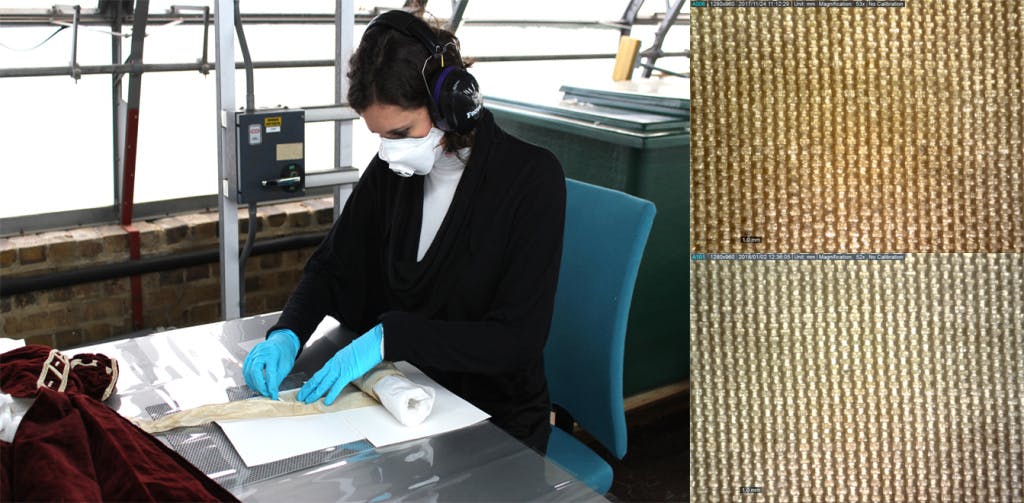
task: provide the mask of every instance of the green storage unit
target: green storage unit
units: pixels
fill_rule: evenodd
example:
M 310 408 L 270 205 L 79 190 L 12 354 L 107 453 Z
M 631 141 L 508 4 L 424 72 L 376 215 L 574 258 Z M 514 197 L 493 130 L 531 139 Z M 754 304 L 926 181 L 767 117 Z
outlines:
M 689 378 L 688 226 L 689 216 L 689 171 L 690 137 L 688 120 L 679 127 L 679 117 L 653 117 L 642 112 L 618 110 L 601 117 L 606 110 L 558 100 L 519 101 L 487 96 L 485 103 L 503 129 L 524 140 L 547 148 L 559 158 L 567 177 L 618 190 L 652 201 L 656 206 L 657 212 L 636 283 L 627 332 L 624 372 L 624 395 L 630 396 Z M 629 126 L 631 114 L 637 124 Z

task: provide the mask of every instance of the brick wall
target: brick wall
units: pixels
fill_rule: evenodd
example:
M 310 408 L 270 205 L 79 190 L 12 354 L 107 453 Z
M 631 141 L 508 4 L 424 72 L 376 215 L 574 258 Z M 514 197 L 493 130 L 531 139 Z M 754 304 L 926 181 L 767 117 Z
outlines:
M 126 277 L 0 297 L 0 336 L 61 348 L 96 342 L 132 332 L 132 301 L 130 279 Z M 29 235 L 0 238 L 0 279 L 33 275 L 129 261 L 127 233 L 118 225 L 106 225 Z M 220 320 L 220 292 L 219 263 L 214 263 L 141 275 L 144 328 L 165 328 L 197 325 Z M 303 266 L 314 247 L 249 257 L 246 267 L 245 282 L 247 315 L 280 310 L 299 278 Z M 140 233 L 142 257 L 164 256 L 178 253 L 218 249 L 217 212 L 201 212 L 134 223 Z M 331 225 L 333 203 L 331 197 L 264 206 L 258 210 L 257 243 L 268 238 L 327 231 Z M 243 214 L 239 223 L 240 241 L 244 241 L 248 223 L 247 214 Z

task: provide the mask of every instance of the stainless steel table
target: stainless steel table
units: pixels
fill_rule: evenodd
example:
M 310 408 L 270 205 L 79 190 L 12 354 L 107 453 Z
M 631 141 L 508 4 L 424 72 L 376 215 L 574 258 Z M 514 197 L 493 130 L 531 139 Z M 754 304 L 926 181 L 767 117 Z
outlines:
M 156 436 L 241 499 L 249 501 L 516 501 L 607 501 L 576 479 L 486 420 L 468 428 L 377 449 L 364 440 L 254 467 L 246 467 L 217 425 L 176 429 Z M 277 313 L 169 331 L 70 350 L 66 353 L 100 352 L 118 360 L 121 369 L 116 393 L 106 403 L 125 417 L 154 418 L 180 408 L 247 398 L 253 394 L 244 384 L 240 366 L 249 350 L 276 320 Z M 285 384 L 298 385 L 353 336 L 329 320 L 323 324 L 302 353 Z

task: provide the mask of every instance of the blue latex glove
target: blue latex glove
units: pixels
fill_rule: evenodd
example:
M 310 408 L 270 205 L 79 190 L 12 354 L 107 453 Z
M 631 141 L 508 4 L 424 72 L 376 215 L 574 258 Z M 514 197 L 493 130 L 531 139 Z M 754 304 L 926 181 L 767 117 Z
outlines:
M 272 332 L 267 339 L 254 347 L 247 356 L 243 365 L 243 374 L 246 384 L 252 389 L 265 396 L 278 400 L 278 389 L 280 384 L 292 369 L 299 349 L 299 339 L 293 331 L 288 329 L 279 329 Z
M 314 402 L 326 393 L 325 405 L 331 405 L 340 393 L 343 388 L 353 380 L 363 375 L 382 361 L 382 350 L 383 328 L 381 324 L 377 325 L 340 350 L 318 371 L 303 385 L 296 398 L 308 404 Z

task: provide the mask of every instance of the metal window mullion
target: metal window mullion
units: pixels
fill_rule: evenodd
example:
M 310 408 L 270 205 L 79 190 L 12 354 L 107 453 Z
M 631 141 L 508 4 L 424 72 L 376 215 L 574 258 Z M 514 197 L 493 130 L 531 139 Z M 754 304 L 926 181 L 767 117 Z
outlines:
M 338 107 L 347 103 L 347 95 L 349 87 L 349 81 L 347 75 L 349 67 L 349 59 L 353 51 L 354 31 L 355 22 L 353 0 L 337 0 L 335 12 L 335 38 L 336 45 L 334 66 L 335 70 L 335 102 Z M 353 125 L 351 120 L 337 120 L 335 124 L 335 154 L 334 159 L 335 169 L 350 167 L 353 161 L 352 157 Z M 334 219 L 338 218 L 345 203 L 351 192 L 351 185 L 339 185 L 334 187 Z
M 220 276 L 221 284 L 221 313 L 224 320 L 240 318 L 240 293 L 238 205 L 229 195 L 230 189 L 234 187 L 237 171 L 236 137 L 235 130 L 235 82 L 234 25 L 234 0 L 217 0 L 215 15 L 216 59 L 219 68 L 216 72 L 217 92 L 217 103 L 216 116 L 218 136 L 218 191 Z
M 620 26 L 620 36 L 630 36 L 632 27 L 635 23 L 638 13 L 644 2 L 644 0 L 630 0 L 619 22 Z
M 205 65 L 196 61 L 195 63 L 176 63 L 136 65 L 128 64 L 79 66 L 77 72 L 81 75 L 90 75 L 126 72 L 167 72 L 202 71 L 216 68 L 216 63 Z M 496 62 L 545 61 L 591 59 L 611 59 L 616 57 L 616 53 L 584 53 L 579 54 L 516 55 L 500 56 L 480 56 L 466 55 L 465 57 L 481 63 Z M 63 67 L 0 68 L 0 78 L 40 77 L 45 76 L 67 75 L 68 69 Z M 298 68 L 331 67 L 336 65 L 336 60 L 322 60 L 259 61 L 253 63 L 254 68 L 259 69 L 278 68 Z M 660 57 L 677 56 L 687 56 L 686 51 L 674 53 L 662 53 Z M 239 62 L 235 67 L 242 70 L 243 65 Z
M 450 19 L 445 28 L 454 34 L 460 26 L 467 4 L 469 0 L 452 0 L 452 14 Z
M 664 55 L 662 48 L 663 43 L 668 31 L 674 23 L 682 7 L 686 0 L 675 0 L 670 9 L 667 13 L 656 31 L 654 43 L 651 48 L 641 53 L 644 57 L 644 64 L 639 66 L 644 66 L 643 77 L 647 78 L 651 77 L 656 62 L 658 58 Z M 641 58 L 638 58 L 636 63 L 640 63 Z
M 530 27 L 555 25 L 615 29 L 621 29 L 620 23 L 609 23 L 605 20 L 571 19 L 475 19 L 463 21 L 467 24 L 512 26 L 523 25 Z M 251 13 L 242 15 L 243 24 L 295 24 L 299 25 L 320 24 L 333 24 L 335 16 L 331 14 L 301 14 L 275 13 L 256 14 Z M 32 14 L 12 13 L 0 7 L 0 13 L 3 17 L 4 26 L 52 26 L 54 21 L 73 22 L 73 13 L 52 13 Z M 197 13 L 191 14 L 180 11 L 176 12 L 152 13 L 148 16 L 149 22 L 154 25 L 173 23 L 185 25 L 199 25 L 204 23 L 204 15 Z M 97 14 L 94 9 L 82 9 L 79 21 L 79 26 L 107 26 L 110 20 L 104 15 Z M 356 24 L 366 25 L 374 16 L 370 13 L 355 15 Z M 655 25 L 660 24 L 651 18 L 639 18 L 632 24 Z M 130 21 L 132 16 L 125 16 Z
M 129 78 L 128 98 L 126 123 L 124 128 L 125 134 L 122 140 L 124 146 L 121 171 L 122 189 L 120 205 L 121 209 L 121 225 L 130 225 L 132 220 L 132 207 L 134 203 L 134 191 L 138 133 L 141 94 L 142 70 L 131 71 Z M 131 50 L 130 60 L 132 64 L 142 65 L 149 0 L 137 0 L 134 13 Z
M 112 151 L 113 155 L 112 160 L 114 191 L 114 198 L 112 210 L 114 214 L 118 214 L 123 199 L 122 192 L 122 158 L 120 150 L 123 146 L 124 134 L 122 127 L 122 97 L 121 74 L 112 73 Z M 111 38 L 111 65 L 121 64 L 123 58 L 122 41 L 120 37 L 115 36 Z M 111 30 L 116 33 L 120 33 L 122 28 L 122 21 L 121 2 L 117 1 L 114 16 L 111 22 Z

